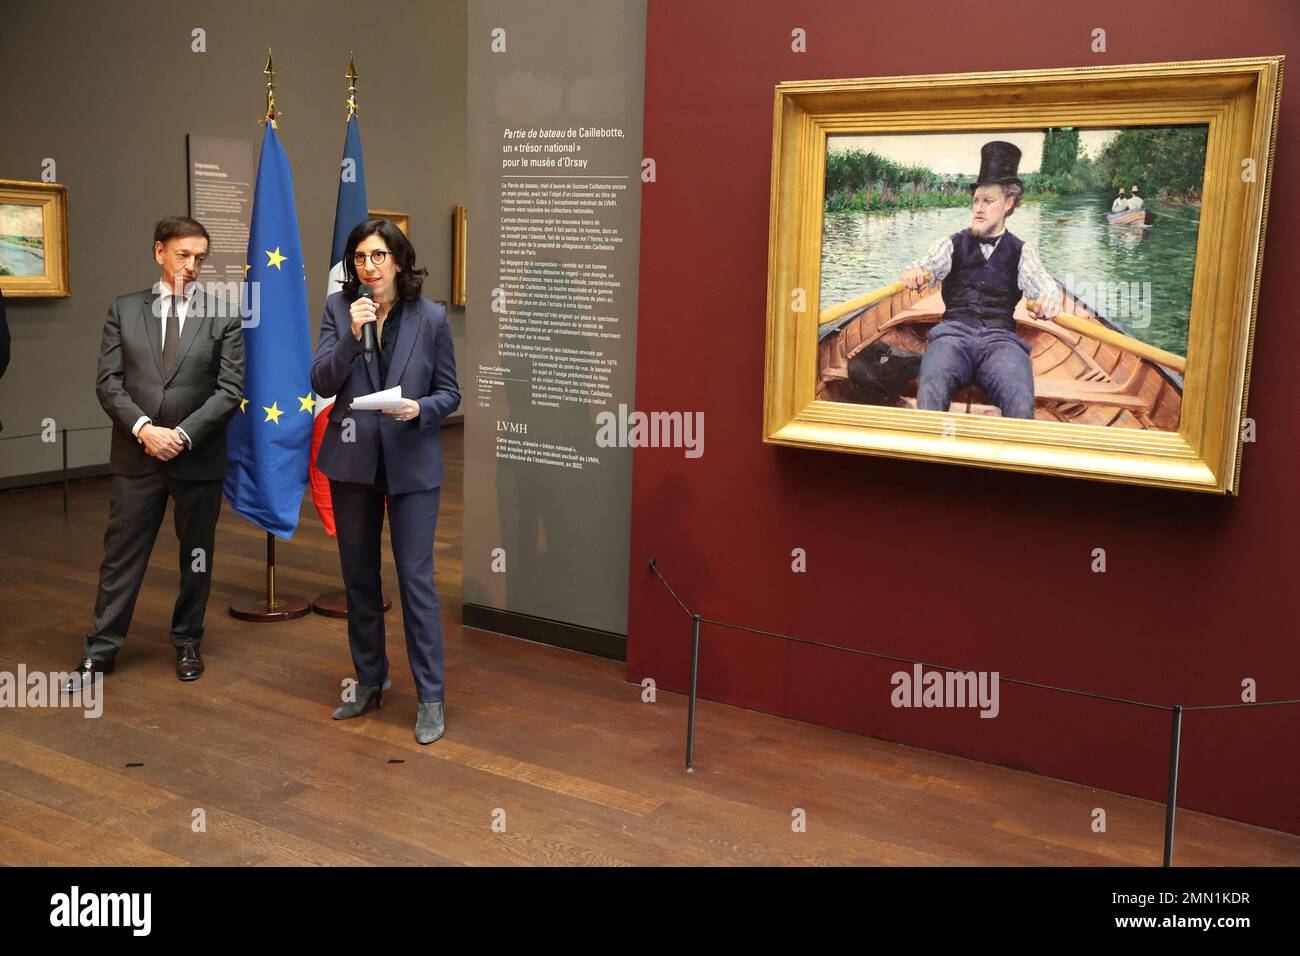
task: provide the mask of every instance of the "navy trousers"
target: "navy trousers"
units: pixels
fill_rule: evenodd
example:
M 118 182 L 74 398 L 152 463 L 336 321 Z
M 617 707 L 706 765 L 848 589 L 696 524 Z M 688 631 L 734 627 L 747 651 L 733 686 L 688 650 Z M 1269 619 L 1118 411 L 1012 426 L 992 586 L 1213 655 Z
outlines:
M 918 409 L 947 411 L 956 392 L 973 383 L 983 390 L 1006 418 L 1032 419 L 1034 415 L 1034 383 L 1029 344 L 1013 331 L 972 326 L 958 321 L 946 320 L 937 324 L 929 333 L 927 348 L 921 359 L 918 389 Z
M 441 488 L 388 496 L 382 472 L 374 485 L 330 481 L 331 493 L 347 600 L 349 642 L 358 683 L 372 685 L 382 682 L 388 671 L 380 569 L 381 535 L 387 498 L 392 548 L 397 571 L 408 658 L 420 703 L 444 700 L 444 649 L 440 605 L 434 582 L 434 544 Z

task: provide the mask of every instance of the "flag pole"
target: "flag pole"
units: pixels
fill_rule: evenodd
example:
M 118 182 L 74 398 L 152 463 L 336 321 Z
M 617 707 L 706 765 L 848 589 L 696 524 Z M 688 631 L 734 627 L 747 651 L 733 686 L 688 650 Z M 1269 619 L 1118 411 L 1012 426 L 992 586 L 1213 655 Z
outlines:
M 304 616 L 310 612 L 311 607 L 306 600 L 295 595 L 277 596 L 275 577 L 276 564 L 275 549 L 275 535 L 266 531 L 266 594 L 264 599 L 245 599 L 232 601 L 229 608 L 229 614 L 237 619 L 254 622 L 266 622 L 288 620 Z
M 270 46 L 268 48 L 268 62 L 262 73 L 267 76 L 266 111 L 262 122 L 269 122 L 273 129 L 278 129 L 277 116 L 274 89 L 276 72 L 273 65 Z
M 266 582 L 266 595 L 264 600 L 233 600 L 228 611 L 234 618 L 255 622 L 264 622 L 288 620 L 304 616 L 309 613 L 310 607 L 306 601 L 293 595 L 277 601 L 275 589 L 275 537 L 269 530 L 266 534 L 267 561 Z M 267 77 L 266 112 L 262 121 L 270 124 L 273 129 L 278 129 L 274 89 L 276 72 L 273 65 L 270 48 L 268 48 L 268 62 L 263 72 Z
M 348 615 L 346 591 L 341 589 L 320 593 L 311 604 L 311 609 L 316 613 L 328 617 L 345 619 Z M 358 111 L 356 82 L 358 78 L 353 54 L 350 50 L 348 71 L 344 75 L 348 82 L 345 124 L 349 124 Z M 392 600 L 384 596 L 382 600 L 382 609 L 385 613 L 392 608 Z
M 348 94 L 348 98 L 346 102 L 347 110 L 347 114 L 345 120 L 351 120 L 352 116 L 357 112 L 356 91 L 356 81 L 358 77 L 356 70 L 354 56 L 350 50 L 350 57 L 349 68 L 345 76 L 349 81 Z

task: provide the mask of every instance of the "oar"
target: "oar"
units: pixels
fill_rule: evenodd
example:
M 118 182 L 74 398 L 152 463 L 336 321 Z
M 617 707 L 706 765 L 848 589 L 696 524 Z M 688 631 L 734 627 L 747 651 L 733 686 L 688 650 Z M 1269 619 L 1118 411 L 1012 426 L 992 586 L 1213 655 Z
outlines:
M 1140 341 L 1119 331 L 1082 317 L 1070 314 L 1060 314 L 1049 319 L 1063 327 L 1089 337 L 1106 343 L 1181 373 L 1186 371 L 1186 358 Z M 1035 303 L 1027 301 L 1027 307 L 1032 309 Z
M 822 311 L 819 320 L 819 327 L 827 325 L 834 322 L 848 314 L 865 308 L 879 301 L 897 294 L 905 288 L 904 282 L 899 281 L 858 296 L 845 302 Z M 929 283 L 931 276 L 928 272 L 924 274 L 924 281 Z
M 1086 336 L 1109 344 L 1174 370 L 1182 374 L 1186 369 L 1186 358 L 1150 345 L 1092 320 L 1069 314 L 1061 314 L 1052 318 L 1058 325 Z M 845 302 L 822 311 L 819 320 L 819 327 L 830 324 L 851 313 L 868 307 L 876 302 L 897 294 L 905 288 L 904 284 L 900 281 L 863 294 Z M 924 281 L 929 282 L 931 276 L 927 272 Z M 1035 302 L 1028 302 L 1027 307 L 1032 308 Z

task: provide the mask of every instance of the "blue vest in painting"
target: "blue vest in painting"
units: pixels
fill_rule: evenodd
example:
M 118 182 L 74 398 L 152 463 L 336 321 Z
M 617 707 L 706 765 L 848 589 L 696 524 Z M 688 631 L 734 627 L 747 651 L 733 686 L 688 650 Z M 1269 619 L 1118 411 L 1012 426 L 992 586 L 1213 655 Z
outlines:
M 1004 231 L 989 259 L 985 260 L 978 240 L 967 228 L 952 235 L 953 253 L 951 270 L 942 282 L 942 295 L 946 308 L 943 319 L 959 321 L 969 325 L 1015 331 L 1014 310 L 1022 294 L 1018 286 L 1018 273 L 1023 242 L 1008 231 Z

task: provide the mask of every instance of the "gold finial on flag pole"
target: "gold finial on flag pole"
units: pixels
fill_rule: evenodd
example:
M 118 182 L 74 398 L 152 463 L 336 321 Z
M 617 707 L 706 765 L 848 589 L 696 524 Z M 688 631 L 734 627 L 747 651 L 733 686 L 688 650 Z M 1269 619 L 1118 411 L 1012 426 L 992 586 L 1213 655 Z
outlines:
M 349 68 L 345 76 L 349 81 L 347 105 L 347 120 L 350 120 L 357 111 L 356 92 L 356 82 L 358 75 L 356 71 L 354 57 L 351 50 Z
M 276 72 L 273 65 L 270 46 L 268 48 L 268 59 L 266 67 L 263 72 L 267 77 L 267 102 L 265 115 L 261 122 L 270 122 L 272 129 L 278 129 L 277 116 L 282 114 L 277 114 L 275 104 L 275 96 L 274 89 Z

